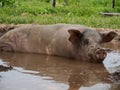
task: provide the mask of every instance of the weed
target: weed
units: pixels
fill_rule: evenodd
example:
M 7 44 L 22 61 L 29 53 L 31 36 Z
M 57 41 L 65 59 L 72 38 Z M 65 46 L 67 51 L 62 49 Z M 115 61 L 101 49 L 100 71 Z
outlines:
M 116 17 L 106 17 L 102 15 L 98 14 L 101 12 L 120 12 L 120 1 L 118 0 L 116 0 L 115 6 L 114 10 L 111 6 L 112 4 L 111 0 L 68 0 L 68 5 L 64 5 L 64 0 L 56 0 L 56 6 L 54 9 L 51 5 L 49 1 L 51 0 L 16 0 L 15 5 L 13 6 L 5 5 L 5 6 L 0 8 L 0 23 L 12 23 L 17 24 L 21 23 L 25 24 L 30 23 L 47 24 L 62 23 L 68 23 L 79 24 L 83 24 L 91 27 L 95 27 L 112 28 L 120 28 L 120 16 Z M 10 1 L 12 0 L 7 0 Z

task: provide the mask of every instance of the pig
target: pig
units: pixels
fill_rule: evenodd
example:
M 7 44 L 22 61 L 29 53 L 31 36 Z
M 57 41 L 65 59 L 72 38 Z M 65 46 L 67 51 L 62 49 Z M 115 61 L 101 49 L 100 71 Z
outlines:
M 109 42 L 118 34 L 112 31 L 111 31 L 107 33 L 101 33 L 91 29 L 91 28 L 85 26 L 73 24 L 54 24 L 50 25 L 39 25 L 25 26 L 17 28 L 14 29 L 6 33 L 2 36 L 0 38 L 0 51 L 22 52 L 25 53 L 36 53 L 41 54 L 52 55 L 69 58 L 80 60 L 84 60 L 92 62 L 101 63 L 105 58 L 107 53 L 106 52 L 101 46 L 101 43 Z

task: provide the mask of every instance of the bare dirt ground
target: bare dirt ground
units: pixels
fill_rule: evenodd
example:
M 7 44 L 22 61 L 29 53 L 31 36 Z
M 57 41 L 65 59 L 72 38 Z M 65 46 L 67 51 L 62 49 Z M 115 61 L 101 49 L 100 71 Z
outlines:
M 120 29 L 116 29 L 106 28 L 95 28 L 95 30 L 96 30 L 103 33 L 104 32 L 114 31 L 115 32 L 118 34 L 114 39 L 114 40 L 119 41 L 120 41 Z

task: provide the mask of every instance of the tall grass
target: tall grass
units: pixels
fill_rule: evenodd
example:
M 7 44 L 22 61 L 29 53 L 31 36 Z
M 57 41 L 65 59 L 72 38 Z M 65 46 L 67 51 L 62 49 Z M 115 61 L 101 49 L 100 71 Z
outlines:
M 56 6 L 54 9 L 51 5 L 49 1 L 50 0 L 17 0 L 15 1 L 20 2 L 13 6 L 14 7 L 8 6 L 0 7 L 0 23 L 8 23 L 21 24 L 31 23 L 46 24 L 63 23 L 64 23 L 83 24 L 91 27 L 95 27 L 112 28 L 120 28 L 120 16 L 108 17 L 103 16 L 98 13 L 100 12 L 120 12 L 120 0 L 116 0 L 116 4 L 115 9 L 112 9 L 111 7 L 112 3 L 111 1 L 113 0 L 68 0 L 68 5 L 66 5 L 64 4 L 64 0 L 56 0 L 57 2 Z

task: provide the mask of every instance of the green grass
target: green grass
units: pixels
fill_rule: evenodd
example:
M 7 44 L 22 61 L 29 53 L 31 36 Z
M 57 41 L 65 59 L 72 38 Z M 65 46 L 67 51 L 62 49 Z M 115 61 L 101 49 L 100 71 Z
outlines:
M 120 16 L 108 17 L 103 16 L 98 13 L 100 12 L 120 12 L 120 0 L 116 0 L 116 5 L 114 9 L 111 8 L 111 1 L 113 0 L 68 0 L 68 5 L 66 5 L 64 4 L 64 0 L 56 0 L 57 2 L 57 4 L 55 8 L 53 8 L 50 4 L 50 2 L 45 2 L 50 0 L 16 0 L 16 1 L 15 5 L 11 6 L 8 6 L 0 7 L 0 23 L 4 23 L 9 24 L 13 23 L 16 24 L 25 24 L 29 23 L 46 24 L 63 23 L 84 24 L 82 25 L 84 25 L 92 27 L 110 28 L 120 28 Z

